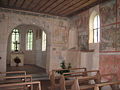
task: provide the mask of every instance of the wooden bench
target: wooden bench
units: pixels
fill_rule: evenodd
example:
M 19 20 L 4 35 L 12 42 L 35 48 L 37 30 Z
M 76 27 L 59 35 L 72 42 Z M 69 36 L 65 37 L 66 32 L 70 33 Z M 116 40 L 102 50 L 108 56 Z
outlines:
M 112 90 L 120 90 L 119 86 L 118 85 L 120 84 L 120 80 L 116 80 L 118 81 L 105 82 L 107 83 L 96 84 L 94 90 L 100 90 L 100 87 L 108 86 L 108 85 L 112 86 Z
M 30 81 L 32 82 L 26 82 L 18 83 L 14 83 L 4 84 L 0 85 L 0 90 L 41 90 L 41 85 L 39 81 L 33 81 L 35 82 Z M 36 85 L 38 86 L 33 86 Z M 30 89 L 27 89 L 28 88 Z
M 115 74 L 108 74 L 100 75 L 98 70 L 93 70 L 89 71 L 86 73 L 90 72 L 94 71 L 92 72 L 97 72 L 97 74 L 96 75 L 88 76 L 81 76 L 75 75 L 71 76 L 69 72 L 68 74 L 67 72 L 68 76 L 63 76 L 61 77 L 61 81 L 60 86 L 61 84 L 61 90 L 67 90 L 66 87 L 67 86 L 71 86 L 70 90 L 83 90 L 93 88 L 95 87 L 95 84 L 102 83 L 104 82 L 101 82 L 101 78 L 107 76 L 114 76 L 114 77 L 117 75 Z M 89 83 L 84 85 L 84 83 L 82 86 L 81 82 L 82 83 L 86 81 L 90 81 L 88 80 L 93 80 L 96 82 L 93 84 L 89 84 Z M 71 80 L 65 80 L 65 77 L 75 77 L 75 79 Z M 111 79 L 114 80 L 118 80 L 116 78 Z M 79 73 L 77 72 L 76 72 L 77 74 Z M 73 74 L 75 74 L 74 72 Z M 109 80 L 108 82 L 110 82 Z
M 0 76 L 0 84 L 9 83 L 22 82 L 27 82 L 32 81 L 32 76 L 30 75 L 20 75 L 18 76 Z
M 56 81 L 60 79 L 61 75 L 57 76 L 56 73 L 59 71 L 70 70 L 71 73 L 71 71 L 74 72 L 76 71 L 79 72 L 77 71 L 81 72 L 79 71 L 84 72 L 88 70 L 85 68 L 72 68 L 68 69 L 59 69 L 53 70 L 51 71 L 49 76 L 51 83 L 51 90 L 56 90 L 54 89 L 60 87 L 59 81 L 57 84 Z
M 9 72 L 0 72 L 0 76 L 4 76 L 8 74 L 14 74 L 14 75 L 18 74 L 19 76 L 19 74 L 24 75 L 26 75 L 26 71 L 11 71 Z
M 88 84 L 89 80 L 93 80 L 97 81 L 97 78 L 99 74 L 99 70 L 89 70 L 91 71 L 79 72 L 65 73 L 61 76 L 60 84 L 61 88 L 61 90 L 66 90 L 66 86 L 71 86 L 75 84 L 73 83 L 77 83 L 74 81 L 78 81 L 79 84 L 84 84 L 82 85 L 87 84 Z M 95 73 L 95 75 L 91 76 L 88 75 L 88 73 Z M 70 78 L 70 80 L 65 80 L 65 78 Z M 78 78 L 79 76 L 79 80 Z M 77 78 L 77 79 L 76 80 L 76 78 Z M 93 86 L 93 85 L 92 84 L 92 86 Z

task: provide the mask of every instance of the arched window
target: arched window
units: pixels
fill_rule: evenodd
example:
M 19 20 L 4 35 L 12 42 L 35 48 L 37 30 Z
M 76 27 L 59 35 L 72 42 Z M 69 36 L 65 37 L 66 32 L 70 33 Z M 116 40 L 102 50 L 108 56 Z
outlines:
M 100 18 L 98 14 L 95 13 L 97 12 L 93 12 L 91 15 L 89 25 L 89 30 L 90 28 L 89 33 L 89 43 L 99 43 L 100 41 Z
M 26 43 L 26 50 L 32 50 L 33 48 L 33 32 L 34 31 L 30 30 L 27 32 Z
M 93 35 L 93 41 L 94 43 L 98 43 L 100 40 L 100 20 L 99 15 L 96 15 L 94 18 L 93 33 L 94 37 Z
M 42 33 L 42 51 L 46 51 L 46 34 L 43 30 Z
M 20 42 L 20 37 L 19 30 L 18 29 L 14 29 L 12 32 L 11 39 L 11 49 L 12 51 L 16 51 L 20 50 L 20 45 L 18 44 L 20 44 L 19 40 Z

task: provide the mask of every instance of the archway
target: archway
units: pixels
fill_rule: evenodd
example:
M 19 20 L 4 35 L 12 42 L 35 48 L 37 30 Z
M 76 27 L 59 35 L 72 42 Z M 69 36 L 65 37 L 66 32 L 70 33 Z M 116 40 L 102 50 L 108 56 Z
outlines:
M 23 24 L 19 25 L 13 28 L 13 29 L 15 28 L 19 30 L 20 34 L 20 52 L 24 53 L 24 65 L 32 65 L 43 68 L 43 69 L 47 71 L 49 62 L 48 58 L 47 58 L 49 54 L 49 49 L 48 45 L 46 45 L 46 50 L 44 51 L 42 51 L 42 32 L 46 33 L 47 38 L 46 43 L 48 44 L 49 43 L 48 39 L 48 35 L 46 30 L 43 28 L 35 25 L 29 24 Z M 29 29 L 33 30 L 33 49 L 29 51 L 27 50 L 26 49 L 26 35 L 28 31 L 29 30 L 31 30 Z M 9 35 L 8 39 L 7 50 L 7 66 L 10 66 L 11 62 L 11 51 L 12 53 L 11 48 L 11 35 L 12 31 Z M 8 68 L 7 69 L 8 71 Z

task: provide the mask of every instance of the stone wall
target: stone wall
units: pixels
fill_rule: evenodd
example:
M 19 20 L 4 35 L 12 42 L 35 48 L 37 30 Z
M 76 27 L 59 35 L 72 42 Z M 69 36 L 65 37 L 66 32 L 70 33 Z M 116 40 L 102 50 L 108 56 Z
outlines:
M 0 56 L 3 58 L 0 61 L 0 71 L 6 71 L 6 65 L 7 49 L 7 45 L 9 36 L 12 30 L 16 27 L 20 25 L 33 25 L 38 27 L 46 32 L 47 36 L 47 56 L 46 67 L 47 71 L 48 71 L 54 68 L 59 68 L 59 64 L 60 60 L 63 60 L 63 58 L 59 58 L 62 56 L 56 52 L 58 52 L 62 54 L 67 48 L 68 41 L 68 37 L 69 23 L 68 25 L 69 20 L 68 18 L 53 16 L 44 14 L 40 14 L 28 12 L 20 11 L 15 10 L 7 9 L 0 8 L 0 25 L 1 29 L 0 36 Z M 54 52 L 56 53 L 53 53 Z

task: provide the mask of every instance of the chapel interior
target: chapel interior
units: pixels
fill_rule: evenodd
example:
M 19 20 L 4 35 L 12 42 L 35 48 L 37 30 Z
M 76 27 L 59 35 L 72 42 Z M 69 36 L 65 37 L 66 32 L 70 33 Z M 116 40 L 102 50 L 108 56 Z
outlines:
M 0 0 L 0 90 L 120 90 L 120 0 Z

